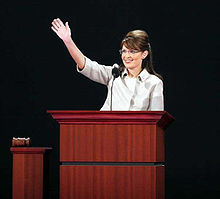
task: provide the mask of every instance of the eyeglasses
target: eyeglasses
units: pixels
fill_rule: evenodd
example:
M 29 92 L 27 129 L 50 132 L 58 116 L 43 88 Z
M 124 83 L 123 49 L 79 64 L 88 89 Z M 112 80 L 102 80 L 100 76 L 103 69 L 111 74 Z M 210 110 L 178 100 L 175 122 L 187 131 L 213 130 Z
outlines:
M 119 52 L 122 56 L 123 55 L 127 53 L 130 55 L 133 55 L 141 51 L 135 50 L 128 50 L 122 49 L 124 50 L 119 50 Z

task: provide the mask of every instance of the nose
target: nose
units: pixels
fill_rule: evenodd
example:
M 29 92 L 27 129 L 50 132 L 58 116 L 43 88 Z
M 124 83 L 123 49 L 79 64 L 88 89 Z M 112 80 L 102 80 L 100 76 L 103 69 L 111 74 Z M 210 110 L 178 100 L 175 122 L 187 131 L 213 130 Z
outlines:
M 131 55 L 130 51 L 127 51 L 124 55 L 125 59 L 127 57 L 131 57 Z

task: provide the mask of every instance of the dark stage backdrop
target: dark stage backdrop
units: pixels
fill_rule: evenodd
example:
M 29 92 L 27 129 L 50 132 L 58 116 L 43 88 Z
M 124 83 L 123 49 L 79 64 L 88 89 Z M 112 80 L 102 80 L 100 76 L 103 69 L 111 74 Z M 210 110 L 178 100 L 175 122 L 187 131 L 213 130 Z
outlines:
M 166 199 L 211 198 L 220 198 L 220 161 L 219 154 L 220 150 L 219 113 L 219 60 L 219 23 L 217 1 L 159 1 L 119 0 L 55 1 L 21 1 L 12 2 L 4 1 L 0 2 L 0 30 L 1 34 L 0 49 L 1 58 L 0 83 L 1 94 L 0 101 L 1 140 L 0 149 L 0 165 L 1 179 L 0 198 L 11 198 L 12 156 L 9 151 L 12 137 L 31 137 L 32 146 L 49 146 L 54 148 L 51 154 L 50 185 L 50 193 L 51 199 L 58 199 L 59 189 L 59 170 L 58 166 L 59 132 L 58 124 L 47 114 L 45 110 L 99 110 L 104 102 L 107 90 L 104 86 L 89 80 L 76 72 L 75 65 L 62 42 L 50 28 L 53 18 L 58 17 L 70 24 L 73 39 L 85 55 L 92 59 L 104 64 L 120 63 L 119 48 L 120 41 L 127 32 L 134 29 L 144 29 L 149 33 L 154 57 L 155 70 L 164 77 L 165 110 L 172 114 L 176 120 L 166 132 Z

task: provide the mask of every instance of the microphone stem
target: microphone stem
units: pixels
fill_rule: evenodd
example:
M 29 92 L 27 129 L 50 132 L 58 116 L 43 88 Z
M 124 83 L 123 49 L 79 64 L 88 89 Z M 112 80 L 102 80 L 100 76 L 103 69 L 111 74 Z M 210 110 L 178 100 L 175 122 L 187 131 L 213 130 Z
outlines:
M 113 86 L 115 78 L 114 76 L 112 83 L 111 90 L 111 98 L 110 102 L 111 100 L 110 107 L 110 111 L 112 111 L 112 98 L 113 90 Z

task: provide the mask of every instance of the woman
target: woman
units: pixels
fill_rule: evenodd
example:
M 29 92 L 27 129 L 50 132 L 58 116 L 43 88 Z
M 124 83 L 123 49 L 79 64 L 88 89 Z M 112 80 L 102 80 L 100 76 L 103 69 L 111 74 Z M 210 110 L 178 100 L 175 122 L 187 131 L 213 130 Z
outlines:
M 161 111 L 164 109 L 163 94 L 163 86 L 162 77 L 154 71 L 152 63 L 152 54 L 147 32 L 140 30 L 130 31 L 121 42 L 121 49 L 120 51 L 123 64 L 119 67 L 120 73 L 120 77 L 114 80 L 112 73 L 112 66 L 107 66 L 101 65 L 96 62 L 91 60 L 83 55 L 83 54 L 76 46 L 71 37 L 71 31 L 67 21 L 65 24 L 58 18 L 53 20 L 51 28 L 63 41 L 72 57 L 76 63 L 78 72 L 97 82 L 107 85 L 108 89 L 108 93 L 107 98 L 101 110 L 118 110 L 149 111 Z M 113 84 L 113 79 L 114 81 L 114 87 Z

